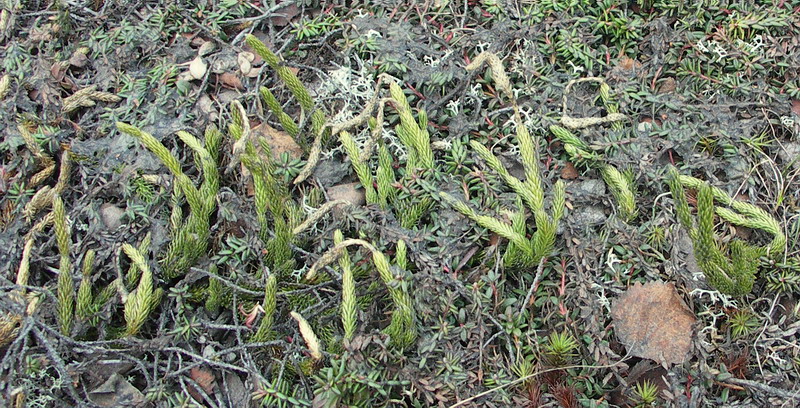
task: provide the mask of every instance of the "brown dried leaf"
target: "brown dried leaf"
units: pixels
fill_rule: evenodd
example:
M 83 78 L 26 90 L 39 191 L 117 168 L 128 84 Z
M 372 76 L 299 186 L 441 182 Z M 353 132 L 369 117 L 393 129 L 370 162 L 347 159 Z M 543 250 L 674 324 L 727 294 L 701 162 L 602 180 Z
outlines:
M 696 320 L 683 302 L 672 283 L 651 282 L 644 285 L 637 283 L 614 302 L 611 312 L 617 337 L 626 345 L 632 355 L 654 360 L 660 363 L 679 364 L 686 359 L 690 350 L 693 331 L 692 326 Z
M 80 50 L 73 53 L 69 60 L 69 64 L 77 68 L 84 68 L 87 64 L 90 61 L 85 52 L 80 52 Z
M 89 393 L 89 397 L 92 402 L 97 405 L 103 407 L 140 406 L 148 406 L 145 396 L 122 376 L 114 372 L 105 382 Z
M 300 11 L 298 7 L 293 4 L 287 6 L 279 9 L 270 18 L 270 22 L 276 26 L 281 27 L 287 26 L 295 16 L 299 15 Z
M 68 67 L 67 63 L 57 62 L 52 65 L 50 69 L 50 73 L 53 79 L 60 83 L 64 78 Z
M 196 382 L 200 385 L 207 394 L 211 394 L 213 390 L 215 379 L 213 372 L 206 368 L 200 367 L 195 367 L 190 370 L 190 377 Z
M 252 134 L 255 140 L 262 138 L 265 140 L 272 150 L 272 156 L 276 159 L 280 157 L 282 153 L 288 153 L 291 158 L 295 159 L 301 157 L 303 153 L 302 149 L 288 133 L 283 131 L 278 130 L 265 123 L 259 125 L 252 128 Z
M 268 159 L 260 146 L 260 140 L 263 139 L 270 148 L 272 155 L 272 159 L 278 160 L 282 153 L 287 153 L 293 160 L 301 157 L 303 153 L 302 149 L 288 133 L 276 129 L 270 126 L 266 123 L 262 123 L 256 126 L 251 123 L 251 137 L 255 145 L 257 154 L 264 160 Z M 248 196 L 254 196 L 254 187 L 252 180 L 248 180 L 246 187 Z M 242 163 L 241 168 L 242 174 L 248 175 L 249 172 Z
M 658 93 L 661 94 L 671 93 L 675 91 L 677 87 L 677 83 L 675 79 L 671 77 L 667 77 L 661 82 L 658 88 Z
M 642 63 L 630 58 L 626 56 L 623 56 L 619 61 L 617 67 L 624 70 L 628 70 L 637 69 L 641 68 L 642 64 Z
M 218 75 L 218 79 L 224 86 L 228 88 L 240 90 L 244 90 L 245 88 L 237 74 L 226 72 Z
M 572 180 L 577 178 L 578 177 L 578 173 L 576 168 L 575 167 L 571 162 L 567 162 L 561 171 L 561 177 L 566 180 Z
M 215 376 L 209 369 L 201 367 L 193 367 L 190 371 L 190 376 L 202 389 L 206 395 L 212 395 L 213 390 L 215 383 Z M 189 389 L 190 394 L 198 401 L 202 401 L 203 399 L 202 395 L 191 387 Z

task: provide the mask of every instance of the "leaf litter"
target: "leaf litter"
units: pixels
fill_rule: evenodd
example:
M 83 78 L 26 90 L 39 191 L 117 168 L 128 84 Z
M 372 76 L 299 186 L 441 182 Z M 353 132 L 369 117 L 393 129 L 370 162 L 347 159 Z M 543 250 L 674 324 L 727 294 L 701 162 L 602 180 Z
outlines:
M 645 284 L 637 283 L 614 301 L 611 312 L 615 327 L 615 333 L 622 343 L 626 345 L 630 354 L 638 357 L 647 358 L 665 365 L 684 363 L 690 353 L 693 335 L 693 329 L 696 319 L 680 297 L 672 283 L 650 282 Z

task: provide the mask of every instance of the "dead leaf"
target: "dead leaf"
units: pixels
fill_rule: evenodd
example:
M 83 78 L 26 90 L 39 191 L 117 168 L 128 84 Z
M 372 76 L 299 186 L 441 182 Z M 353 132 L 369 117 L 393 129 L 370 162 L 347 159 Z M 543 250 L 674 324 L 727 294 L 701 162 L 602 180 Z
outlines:
M 611 312 L 615 327 L 615 333 L 632 355 L 651 359 L 663 364 L 678 364 L 684 362 L 690 350 L 693 331 L 692 327 L 696 320 L 683 302 L 672 283 L 651 282 L 644 285 L 637 283 L 614 302 Z
M 239 64 L 240 70 L 242 74 L 247 75 L 252 71 L 252 62 L 254 59 L 254 54 L 244 51 L 237 54 L 237 63 Z
M 638 69 L 641 68 L 642 64 L 634 59 L 632 59 L 626 56 L 623 56 L 620 60 L 617 66 L 618 67 L 624 70 Z
M 677 86 L 675 79 L 671 77 L 666 77 L 660 84 L 658 88 L 658 93 L 661 94 L 671 93 L 676 90 Z
M 219 116 L 219 112 L 217 111 L 213 101 L 206 93 L 202 93 L 198 99 L 197 104 L 197 109 L 206 117 L 212 122 L 216 121 Z
M 293 160 L 301 157 L 303 153 L 302 149 L 288 133 L 276 129 L 263 122 L 259 125 L 253 127 L 251 123 L 250 137 L 254 144 L 258 155 L 264 159 L 264 153 L 260 146 L 259 140 L 262 139 L 269 145 L 272 155 L 272 159 L 279 159 L 282 153 L 288 153 Z M 252 183 L 252 179 L 249 179 L 245 187 L 248 196 L 254 195 L 254 187 Z M 247 178 L 251 172 L 241 163 L 241 172 Z
M 96 404 L 102 407 L 142 406 L 150 406 L 145 397 L 138 389 L 133 386 L 123 377 L 114 372 L 107 381 L 89 393 L 89 398 Z
M 207 41 L 206 39 L 192 32 L 182 33 L 181 35 L 184 39 L 189 40 L 192 47 L 200 47 L 203 43 Z
M 800 116 L 800 100 L 796 99 L 793 99 L 792 102 L 792 107 L 791 109 L 794 114 Z
M 571 162 L 567 162 L 561 171 L 561 177 L 566 180 L 572 180 L 577 178 L 578 177 L 578 173 L 575 167 Z
M 203 57 L 208 55 L 214 51 L 215 47 L 215 46 L 214 42 L 210 41 L 204 41 L 200 46 L 198 50 L 198 56 L 199 56 Z
M 489 237 L 488 244 L 488 246 L 492 247 L 497 246 L 500 240 L 500 236 L 499 235 L 495 233 L 491 233 Z
M 51 66 L 50 71 L 51 75 L 57 82 L 61 82 L 64 78 L 66 71 L 68 67 L 68 63 L 60 62 L 56 62 Z
M 57 72 L 53 73 L 54 64 L 40 56 L 33 65 L 33 71 L 29 77 L 30 87 L 28 92 L 29 96 L 32 100 L 39 100 L 46 106 L 59 104 L 61 99 L 61 92 L 62 88 L 54 81 L 56 77 L 51 75 L 60 75 L 63 80 L 63 67 L 60 63 L 56 63 L 57 67 Z
M 633 367 L 629 371 L 626 377 L 626 385 L 621 384 L 611 392 L 610 401 L 615 406 L 629 406 L 630 399 L 625 394 L 638 384 L 642 384 L 647 381 L 656 386 L 659 394 L 665 390 L 669 390 L 669 385 L 665 380 L 669 373 L 662 366 L 645 359 L 640 361 Z
M 642 63 L 634 59 L 632 59 L 626 56 L 622 56 L 609 74 L 608 80 L 623 80 L 629 78 L 631 78 L 636 75 L 643 75 L 642 67 Z
M 752 235 L 753 230 L 750 228 L 743 226 L 733 226 L 734 232 L 736 236 L 743 240 L 749 240 Z
M 263 61 L 262 57 L 258 54 L 254 54 L 254 58 L 251 62 L 250 60 L 251 63 L 254 67 L 262 65 L 264 61 Z
M 253 62 L 254 61 L 256 56 L 253 53 L 245 51 L 243 51 L 238 54 L 237 53 L 237 57 L 240 57 L 245 59 L 249 62 Z
M 255 140 L 259 138 L 263 138 L 271 148 L 272 152 L 272 156 L 276 159 L 280 157 L 282 153 L 288 153 L 291 158 L 296 159 L 301 157 L 303 153 L 302 149 L 288 133 L 283 131 L 278 130 L 265 123 L 252 127 L 251 133 Z
M 249 72 L 244 75 L 249 78 L 254 78 L 258 77 L 261 71 L 261 69 L 259 68 L 253 67 Z
M 249 399 L 250 394 L 239 376 L 233 373 L 229 372 L 225 374 L 226 393 L 226 397 L 231 402 L 228 406 L 237 408 L 244 407 L 249 407 Z
M 241 93 L 239 91 L 235 90 L 226 89 L 221 91 L 217 93 L 216 98 L 217 103 L 223 105 L 227 105 L 234 100 L 238 99 L 242 97 Z
M 215 376 L 209 369 L 201 367 L 193 367 L 190 371 L 190 376 L 202 389 L 208 396 L 212 395 L 215 384 Z M 202 395 L 193 388 L 195 387 L 190 387 L 189 392 L 196 401 L 203 401 Z
M 40 27 L 35 27 L 31 28 L 29 35 L 29 39 L 34 43 L 41 42 L 47 42 L 51 41 L 54 37 L 54 33 L 58 31 L 58 26 L 51 23 L 44 25 Z
M 250 73 L 252 69 L 252 67 L 249 61 L 245 60 L 240 60 L 239 62 L 240 70 L 243 75 L 246 75 Z
M 200 56 L 199 56 L 190 62 L 189 67 L 189 71 L 193 79 L 202 79 L 207 71 L 207 65 Z
M 82 52 L 85 50 L 78 50 L 73 53 L 69 60 L 69 64 L 77 68 L 84 68 L 89 61 L 88 56 L 87 58 L 86 52 Z
M 293 4 L 289 4 L 288 6 L 278 9 L 269 20 L 274 25 L 278 27 L 283 27 L 288 25 L 294 17 L 296 17 L 300 12 L 299 8 Z
M 228 88 L 240 90 L 244 90 L 244 86 L 243 86 L 242 82 L 236 74 L 226 72 L 218 75 L 218 79 L 224 86 Z

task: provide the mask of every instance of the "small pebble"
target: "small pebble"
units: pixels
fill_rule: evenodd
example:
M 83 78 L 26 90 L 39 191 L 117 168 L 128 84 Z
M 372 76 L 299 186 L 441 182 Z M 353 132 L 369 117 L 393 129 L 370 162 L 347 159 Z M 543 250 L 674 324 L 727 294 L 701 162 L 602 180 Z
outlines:
M 123 209 L 112 204 L 105 203 L 100 206 L 100 212 L 101 218 L 103 222 L 107 229 L 111 230 L 115 230 L 122 225 L 122 219 L 125 213 Z
M 352 183 L 341 184 L 328 188 L 327 193 L 330 200 L 345 200 L 357 206 L 361 206 L 365 204 L 365 191 L 361 188 L 357 187 L 358 183 Z

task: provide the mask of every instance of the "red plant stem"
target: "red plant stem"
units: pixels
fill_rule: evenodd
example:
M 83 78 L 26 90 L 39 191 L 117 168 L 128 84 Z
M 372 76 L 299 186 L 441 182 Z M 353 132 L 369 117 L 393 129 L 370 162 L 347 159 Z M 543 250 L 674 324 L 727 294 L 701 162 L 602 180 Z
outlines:
M 411 89 L 414 94 L 418 96 L 421 100 L 426 100 L 427 98 L 420 92 L 408 82 L 406 82 L 406 86 L 410 89 Z

